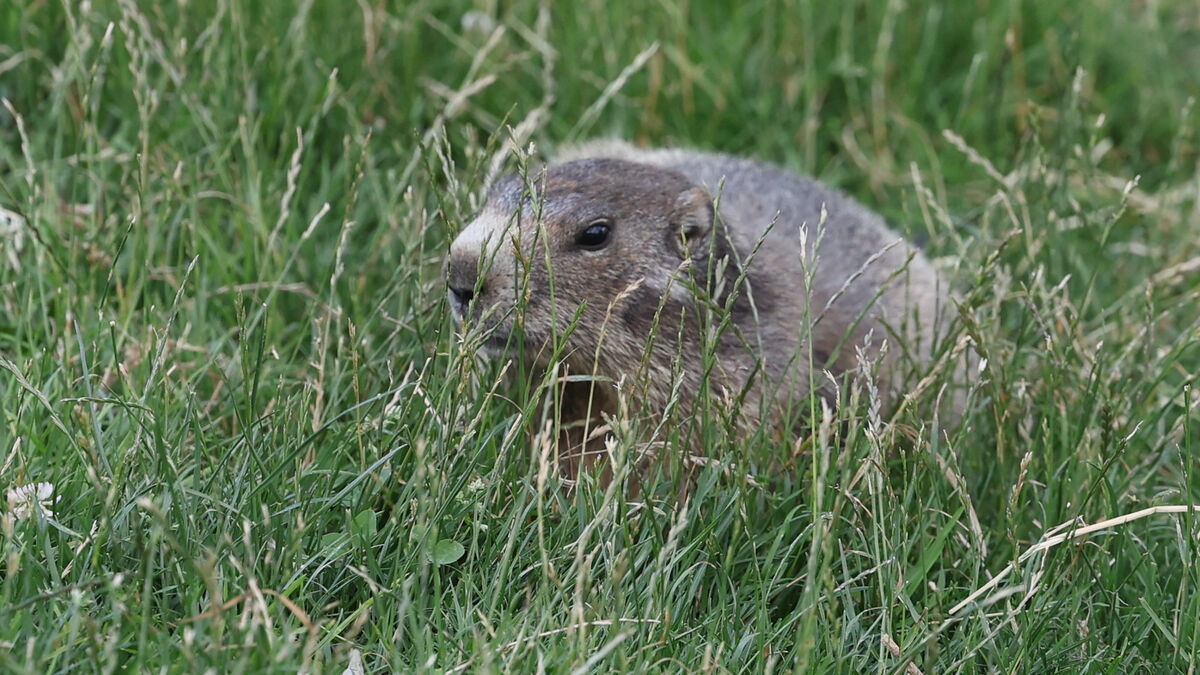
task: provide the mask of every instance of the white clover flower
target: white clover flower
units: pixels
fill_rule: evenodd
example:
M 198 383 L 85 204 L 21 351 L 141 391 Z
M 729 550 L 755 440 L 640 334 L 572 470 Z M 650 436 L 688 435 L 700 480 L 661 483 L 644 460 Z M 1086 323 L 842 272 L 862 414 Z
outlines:
M 351 649 L 349 656 L 349 663 L 347 668 L 343 671 L 342 675 L 365 675 L 365 670 L 360 650 L 356 649 Z
M 487 13 L 476 10 L 470 10 L 463 14 L 461 18 L 461 26 L 463 33 L 472 33 L 484 35 L 491 34 L 496 28 L 496 22 L 494 18 Z
M 487 487 L 481 477 L 476 477 L 465 488 L 467 494 L 473 496 L 484 490 Z
M 16 520 L 32 517 L 34 510 L 34 503 L 38 504 L 46 515 L 52 517 L 53 513 L 49 507 L 58 500 L 54 497 L 55 487 L 51 482 L 41 482 L 8 489 L 7 500 L 8 510 Z
M 24 217 L 13 211 L 0 207 L 0 240 L 4 240 L 7 250 L 7 259 L 14 270 L 20 270 L 19 252 L 23 249 L 26 229 L 26 221 Z

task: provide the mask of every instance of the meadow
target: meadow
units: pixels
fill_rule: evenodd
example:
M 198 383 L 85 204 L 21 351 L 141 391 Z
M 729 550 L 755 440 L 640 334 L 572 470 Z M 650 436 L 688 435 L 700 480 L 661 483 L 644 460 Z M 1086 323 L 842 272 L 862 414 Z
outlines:
M 1196 376 L 1200 363 L 1200 9 L 1193 0 L 846 0 L 466 1 L 456 0 L 6 0 L 0 4 L 0 493 L 0 672 L 344 672 L 461 672 L 1194 672 L 1200 663 L 1200 518 L 1184 506 L 1200 502 Z M 665 466 L 706 455 L 685 496 L 667 471 L 635 497 L 588 479 L 568 491 L 552 467 L 538 376 L 502 388 L 503 363 L 477 361 L 454 335 L 441 267 L 449 243 L 478 207 L 487 178 L 519 157 L 600 135 L 726 151 L 782 164 L 839 186 L 922 244 L 957 290 L 955 353 L 976 356 L 961 420 L 934 414 L 945 373 L 931 372 L 896 414 L 881 416 L 865 391 L 810 419 L 793 442 L 734 443 L 717 421 L 697 437 L 668 432 L 655 440 Z M 613 451 L 626 458 L 645 449 L 639 430 L 617 425 Z

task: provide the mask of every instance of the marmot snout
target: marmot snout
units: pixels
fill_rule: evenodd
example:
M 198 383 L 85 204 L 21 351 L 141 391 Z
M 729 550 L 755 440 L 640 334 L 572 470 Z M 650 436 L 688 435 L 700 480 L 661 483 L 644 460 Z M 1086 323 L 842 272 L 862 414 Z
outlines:
M 546 366 L 555 354 L 573 374 L 595 374 L 602 383 L 587 396 L 591 409 L 565 401 L 564 412 L 591 421 L 613 413 L 611 387 L 620 382 L 645 412 L 662 415 L 669 407 L 687 415 L 707 380 L 709 393 L 742 402 L 742 418 L 750 424 L 775 421 L 786 399 L 815 393 L 832 399 L 835 389 L 826 372 L 836 378 L 856 368 L 860 355 L 877 360 L 884 340 L 890 343 L 876 370 L 884 397 L 894 397 L 895 375 L 902 367 L 926 364 L 947 297 L 941 279 L 923 255 L 864 207 L 815 181 L 763 163 L 689 150 L 641 150 L 619 142 L 588 144 L 563 154 L 527 184 L 513 175 L 491 187 L 483 210 L 452 243 L 447 263 L 450 303 L 455 319 L 486 332 L 485 350 L 497 356 L 520 345 L 531 363 Z

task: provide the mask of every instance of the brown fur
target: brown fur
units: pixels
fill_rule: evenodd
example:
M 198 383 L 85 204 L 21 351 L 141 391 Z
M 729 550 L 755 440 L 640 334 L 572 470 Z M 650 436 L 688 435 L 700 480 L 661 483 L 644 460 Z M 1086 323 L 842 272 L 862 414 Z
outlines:
M 832 400 L 834 392 L 825 371 L 837 377 L 857 369 L 859 352 L 875 360 L 885 339 L 891 344 L 877 371 L 885 401 L 895 401 L 904 369 L 926 364 L 947 297 L 939 276 L 921 253 L 889 229 L 880 218 L 844 195 L 777 167 L 726 156 L 686 150 L 639 150 L 623 143 L 601 142 L 566 151 L 527 184 L 515 176 L 502 179 L 491 189 L 481 214 L 455 239 L 447 261 L 448 283 L 471 302 L 451 301 L 457 319 L 492 334 L 486 349 L 498 355 L 516 332 L 531 363 L 548 366 L 555 341 L 565 347 L 560 359 L 571 374 L 596 374 L 605 384 L 595 389 L 575 383 L 564 388 L 561 452 L 569 474 L 595 461 L 576 458 L 603 448 L 602 439 L 584 437 L 616 411 L 616 385 L 645 412 L 660 418 L 671 404 L 687 420 L 706 377 L 711 395 L 727 400 L 746 394 L 739 416 L 743 429 L 778 422 L 784 401 L 814 393 Z M 577 234 L 599 218 L 611 223 L 610 243 L 600 251 L 585 250 L 576 245 Z M 703 372 L 704 335 L 724 319 L 730 327 L 715 337 L 716 362 L 710 373 Z

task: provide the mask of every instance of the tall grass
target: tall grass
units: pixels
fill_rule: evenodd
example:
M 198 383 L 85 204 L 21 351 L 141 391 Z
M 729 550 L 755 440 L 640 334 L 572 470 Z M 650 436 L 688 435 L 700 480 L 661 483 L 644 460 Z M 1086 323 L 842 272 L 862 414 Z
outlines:
M 1191 1 L 895 2 L 490 2 L 13 1 L 0 13 L 0 488 L 51 482 L 46 508 L 11 500 L 0 523 L 0 670 L 342 671 L 358 649 L 369 671 L 843 671 L 1191 671 L 1200 659 L 1195 514 L 1157 513 L 1020 557 L 1045 536 L 1152 506 L 1200 503 L 1194 377 L 1200 362 L 1200 187 L 1195 98 L 1200 91 L 1200 15 Z M 441 258 L 511 145 L 541 149 L 597 135 L 713 148 L 782 163 L 844 188 L 925 245 L 960 290 L 961 348 L 979 356 L 962 423 L 940 429 L 926 412 L 939 393 L 930 385 L 891 419 L 871 417 L 867 400 L 816 416 L 793 444 L 765 438 L 733 448 L 716 422 L 698 440 L 726 450 L 699 472 L 685 502 L 666 484 L 633 499 L 588 481 L 567 492 L 549 465 L 551 442 L 535 380 L 513 391 L 499 385 L 503 365 L 478 363 L 455 337 L 444 304 Z M 642 434 L 617 426 L 612 450 L 622 458 L 644 451 Z M 685 458 L 695 440 L 667 434 L 661 457 Z

